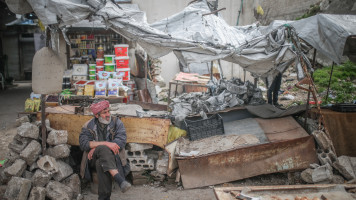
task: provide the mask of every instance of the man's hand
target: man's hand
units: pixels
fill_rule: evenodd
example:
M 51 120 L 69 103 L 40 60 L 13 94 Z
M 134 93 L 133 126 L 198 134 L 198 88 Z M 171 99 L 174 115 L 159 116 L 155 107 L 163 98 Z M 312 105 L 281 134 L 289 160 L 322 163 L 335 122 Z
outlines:
M 95 148 L 93 148 L 89 151 L 88 155 L 88 159 L 91 160 L 94 152 L 95 150 Z
M 105 145 L 111 149 L 113 151 L 114 155 L 119 154 L 119 150 L 120 148 L 116 143 L 110 142 L 106 142 Z

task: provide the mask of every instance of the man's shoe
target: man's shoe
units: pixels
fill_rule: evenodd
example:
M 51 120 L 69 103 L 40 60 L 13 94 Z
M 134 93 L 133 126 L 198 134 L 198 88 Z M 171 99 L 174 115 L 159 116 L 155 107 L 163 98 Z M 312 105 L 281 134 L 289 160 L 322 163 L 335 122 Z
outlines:
M 129 182 L 125 181 L 123 181 L 120 185 L 120 186 L 122 193 L 124 193 L 130 189 L 131 188 L 131 184 Z

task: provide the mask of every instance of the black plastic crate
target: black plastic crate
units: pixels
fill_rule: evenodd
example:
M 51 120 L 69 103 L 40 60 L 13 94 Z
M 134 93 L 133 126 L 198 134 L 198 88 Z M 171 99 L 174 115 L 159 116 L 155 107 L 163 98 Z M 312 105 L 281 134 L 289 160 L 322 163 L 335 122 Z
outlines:
M 331 109 L 334 111 L 341 112 L 356 112 L 356 104 L 334 104 L 336 105 L 332 105 Z
M 223 135 L 224 133 L 224 128 L 223 121 L 222 117 L 218 114 L 214 114 L 216 115 L 213 115 L 207 119 L 198 120 L 194 121 L 185 119 L 184 121 L 189 138 L 191 141 L 205 138 L 217 135 Z

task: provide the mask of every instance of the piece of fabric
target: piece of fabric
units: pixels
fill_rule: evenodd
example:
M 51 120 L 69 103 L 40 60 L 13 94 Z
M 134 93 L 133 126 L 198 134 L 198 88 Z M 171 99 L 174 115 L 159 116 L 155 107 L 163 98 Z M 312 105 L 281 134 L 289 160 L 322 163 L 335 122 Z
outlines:
M 90 108 L 93 114 L 95 115 L 102 111 L 103 110 L 109 107 L 110 104 L 108 104 L 110 103 L 106 100 L 102 101 L 99 101 L 101 102 L 91 104 Z
M 282 75 L 283 74 L 279 73 L 278 74 L 273 81 L 271 85 L 268 89 L 267 94 L 268 104 L 275 105 L 277 104 L 278 100 L 278 93 L 280 89 L 282 77 Z

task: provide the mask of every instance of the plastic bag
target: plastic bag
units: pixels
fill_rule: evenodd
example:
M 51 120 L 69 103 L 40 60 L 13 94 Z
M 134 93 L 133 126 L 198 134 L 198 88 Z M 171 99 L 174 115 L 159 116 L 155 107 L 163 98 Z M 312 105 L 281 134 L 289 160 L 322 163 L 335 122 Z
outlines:
M 106 81 L 96 81 L 95 84 L 95 97 L 104 97 L 106 96 L 106 92 L 107 88 L 106 89 L 107 84 Z
M 169 143 L 181 137 L 183 137 L 187 135 L 187 132 L 185 130 L 181 129 L 178 128 L 178 127 L 171 125 L 169 128 L 168 136 L 168 140 L 167 142 Z
M 25 112 L 34 112 L 34 101 L 30 98 L 28 98 L 25 102 Z

